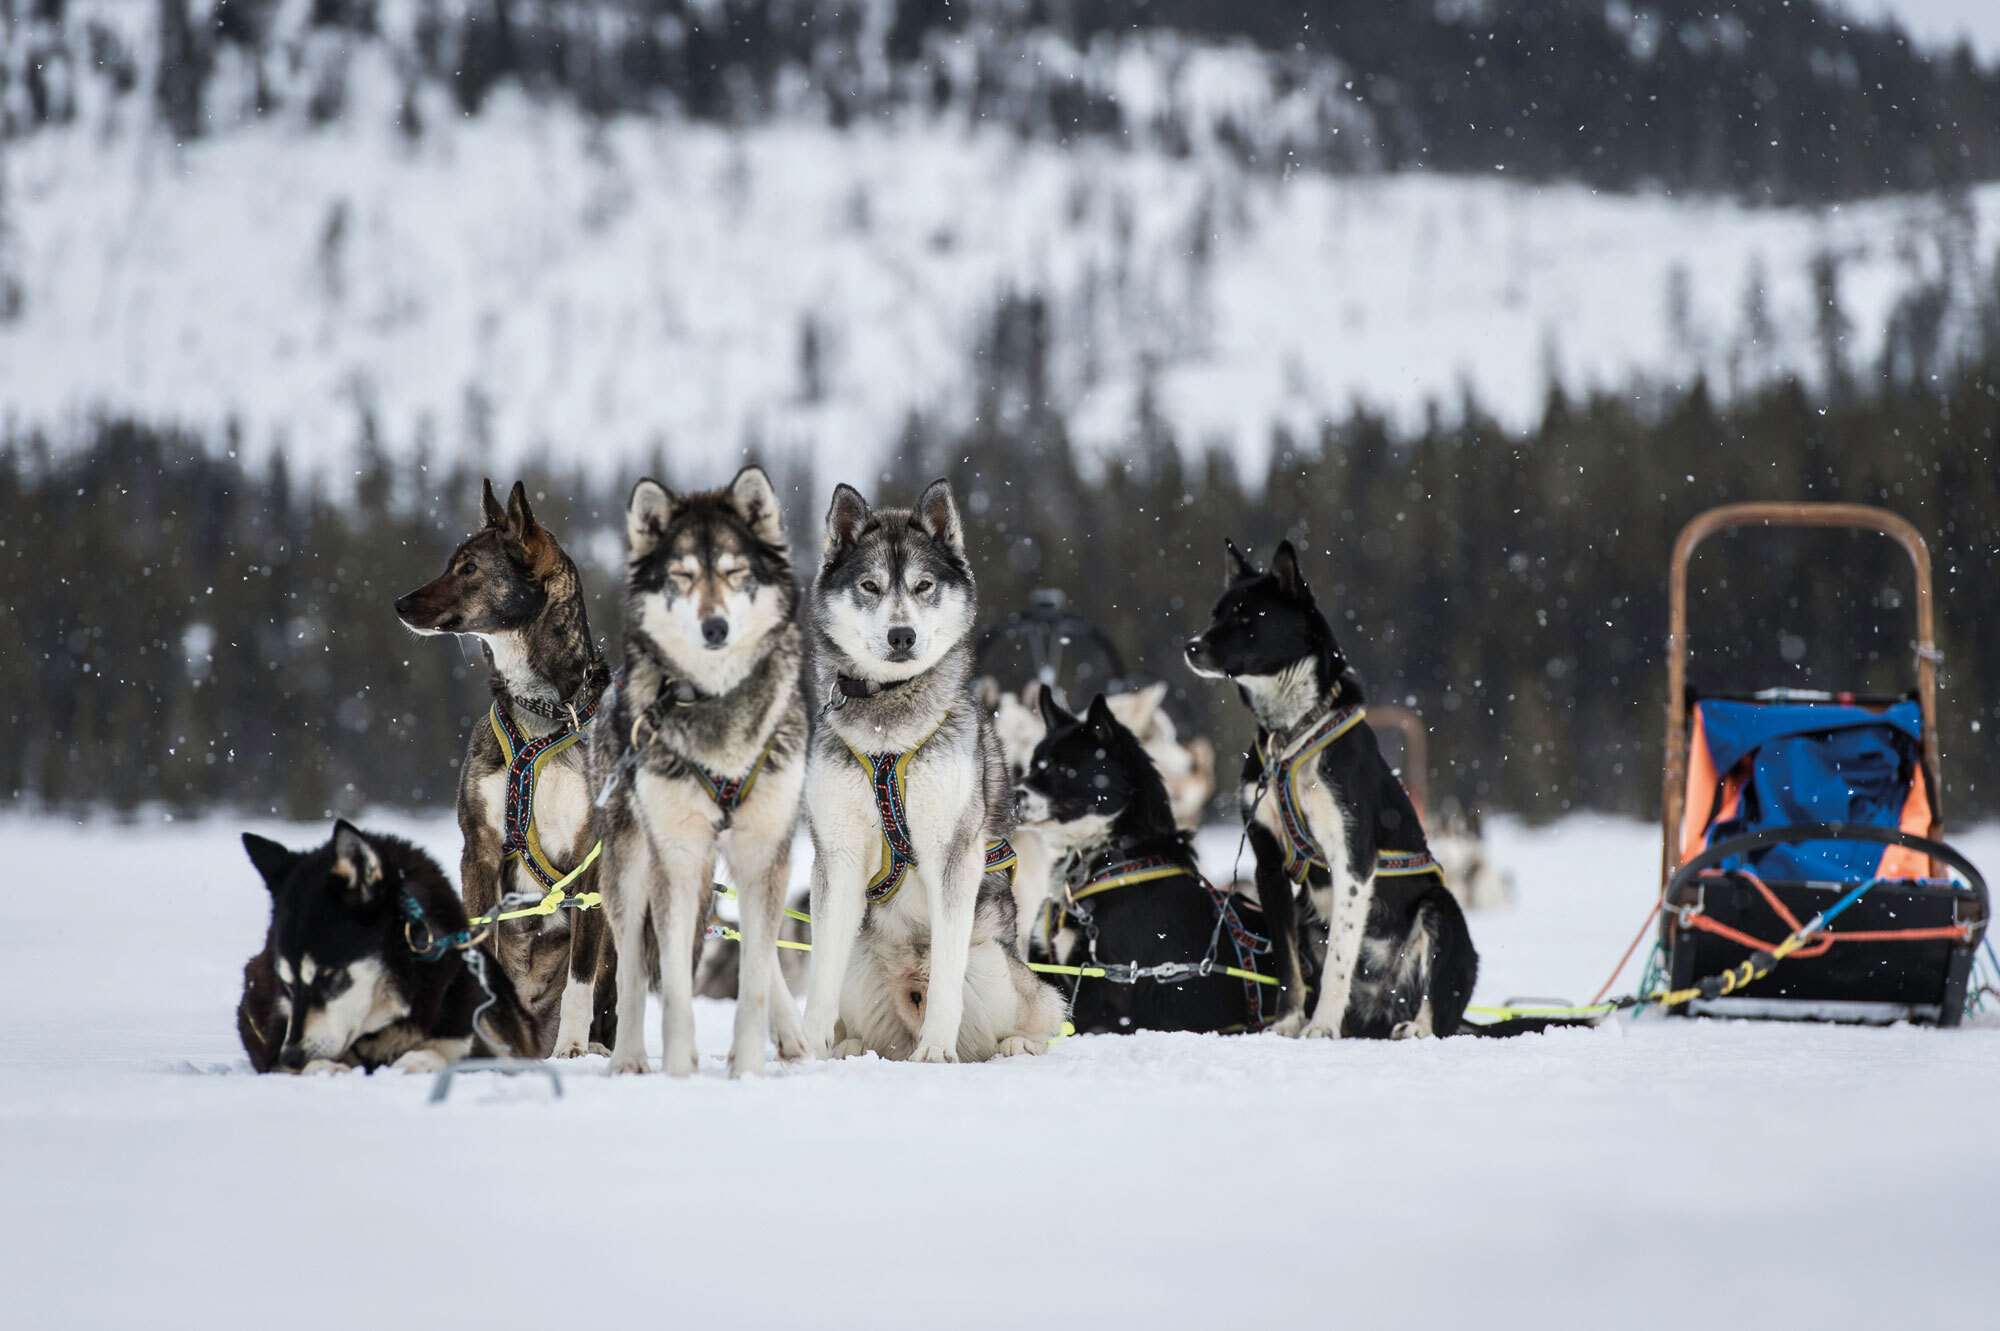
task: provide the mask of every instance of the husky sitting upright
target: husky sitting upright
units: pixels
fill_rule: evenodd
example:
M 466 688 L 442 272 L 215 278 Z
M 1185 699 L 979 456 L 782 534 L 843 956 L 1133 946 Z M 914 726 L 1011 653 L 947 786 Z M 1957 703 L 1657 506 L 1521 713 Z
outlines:
M 1039 701 L 1046 732 L 1016 790 L 1022 831 L 1032 830 L 1067 859 L 1067 883 L 1053 907 L 1052 959 L 1067 966 L 1130 966 L 1144 971 L 1178 963 L 1194 968 L 1204 961 L 1252 972 L 1259 971 L 1262 916 L 1250 902 L 1212 888 L 1199 872 L 1189 833 L 1177 825 L 1166 787 L 1142 741 L 1118 719 L 1100 693 L 1083 719 L 1067 714 L 1044 689 Z M 1077 988 L 1070 1020 L 1081 1033 L 1114 1033 L 1140 1029 L 1214 1031 L 1257 1029 L 1262 1025 L 1264 999 L 1256 980 L 1198 972 L 1134 977 L 1132 982 L 1084 977 Z
M 387 1066 L 410 1072 L 434 1071 L 478 1049 L 496 1055 L 534 1051 L 534 1030 L 503 971 L 482 953 L 469 963 L 467 950 L 444 941 L 465 936 L 467 916 L 440 869 L 427 855 L 398 838 L 363 833 L 341 820 L 328 844 L 302 853 L 247 832 L 242 843 L 272 894 L 272 918 L 264 949 L 245 967 L 245 990 L 238 1012 L 239 1033 L 256 1071 L 312 1072 Z M 485 988 L 469 966 L 484 967 Z
M 812 891 L 814 942 L 806 1023 L 807 1045 L 817 1057 L 873 1051 L 884 1057 L 920 1061 L 985 1060 L 997 1054 L 1041 1053 L 1061 1026 L 1060 996 L 1026 969 L 1018 952 L 1014 902 L 1005 869 L 1013 803 L 991 719 L 973 698 L 971 630 L 977 597 L 950 484 L 940 479 L 925 490 L 914 510 L 871 510 L 861 494 L 842 484 L 833 496 L 812 607 L 817 688 L 829 702 L 808 762 L 808 810 L 815 851 Z
M 657 980 L 662 994 L 665 1072 L 685 1076 L 697 1070 L 692 987 L 695 955 L 709 910 L 716 856 L 727 859 L 739 896 L 742 940 L 730 1072 L 739 1076 L 763 1072 L 767 1031 L 774 1031 L 780 1057 L 797 1059 L 805 1050 L 799 1015 L 777 965 L 776 947 L 802 787 L 808 723 L 801 691 L 801 633 L 796 620 L 798 594 L 776 496 L 764 471 L 744 468 L 726 489 L 677 497 L 653 479 L 638 482 L 628 504 L 623 673 L 590 740 L 590 771 L 598 796 L 603 890 L 617 949 L 617 1041 L 610 1060 L 613 1074 L 648 1071 L 643 1021 L 648 984 Z
M 1243 813 L 1257 861 L 1257 891 L 1273 935 L 1285 1006 L 1276 1026 L 1280 1033 L 1375 1038 L 1457 1033 L 1476 978 L 1477 958 L 1462 912 L 1441 878 L 1409 796 L 1386 762 L 1365 720 L 1362 691 L 1303 577 L 1288 540 L 1278 546 L 1269 573 L 1256 570 L 1231 544 L 1227 548 L 1233 572 L 1207 629 L 1187 644 L 1186 656 L 1196 674 L 1233 681 L 1256 717 L 1260 733 L 1243 775 Z M 1314 963 L 1325 950 L 1319 996 L 1309 1021 L 1303 1019 L 1300 944 Z M 1291 920 L 1294 882 L 1306 888 L 1297 925 Z
M 581 743 L 610 675 L 589 630 L 582 586 L 574 564 L 530 510 L 523 485 L 517 481 L 503 509 L 488 481 L 481 492 L 486 526 L 455 549 L 442 576 L 395 602 L 404 625 L 420 634 L 466 633 L 479 638 L 491 670 L 494 704 L 472 733 L 459 779 L 458 814 L 463 840 L 460 889 L 472 914 L 486 914 L 511 892 L 540 898 L 587 857 L 594 837 Z M 604 936 L 601 916 L 595 911 L 559 910 L 502 923 L 493 947 L 541 1030 L 537 1056 L 575 1057 L 608 1038 L 609 1006 L 595 992 Z M 595 889 L 594 865 L 565 889 L 573 896 Z

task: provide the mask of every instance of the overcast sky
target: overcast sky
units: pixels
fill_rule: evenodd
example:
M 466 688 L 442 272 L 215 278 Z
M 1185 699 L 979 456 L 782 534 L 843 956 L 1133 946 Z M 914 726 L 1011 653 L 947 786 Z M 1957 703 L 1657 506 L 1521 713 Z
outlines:
M 1837 0 L 1842 7 L 1864 16 L 1892 13 L 1915 36 L 1927 42 L 1949 44 L 1962 35 L 1969 37 L 1983 61 L 2000 60 L 2000 0 Z

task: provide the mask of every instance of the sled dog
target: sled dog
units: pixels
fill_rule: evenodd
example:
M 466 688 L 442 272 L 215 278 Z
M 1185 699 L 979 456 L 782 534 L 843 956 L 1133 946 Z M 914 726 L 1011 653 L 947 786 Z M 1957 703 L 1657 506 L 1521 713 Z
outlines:
M 959 516 L 949 483 L 940 479 L 925 490 L 914 509 L 873 509 L 851 486 L 838 486 L 832 500 L 811 612 L 817 695 L 827 702 L 807 763 L 807 807 L 815 851 L 812 891 L 814 939 L 806 1021 L 807 1047 L 818 1057 L 873 1051 L 884 1057 L 920 1061 L 983 1060 L 994 1056 L 1042 1052 L 1062 1023 L 1061 996 L 1027 970 L 1018 952 L 1015 906 L 1007 875 L 1013 800 L 991 718 L 973 697 L 971 642 L 977 597 Z
M 1256 858 L 1258 895 L 1272 932 L 1283 1006 L 1275 1027 L 1284 1034 L 1381 1038 L 1457 1033 L 1476 977 L 1477 957 L 1462 913 L 1431 857 L 1415 809 L 1365 721 L 1363 690 L 1303 577 L 1295 550 L 1288 540 L 1277 547 L 1269 571 L 1259 571 L 1229 544 L 1229 578 L 1207 629 L 1186 644 L 1187 662 L 1198 675 L 1231 680 L 1257 719 L 1258 735 L 1240 784 L 1243 814 Z M 1311 1017 L 1306 1019 L 1299 983 L 1309 969 L 1323 971 Z M 1292 885 L 1305 888 L 1295 904 Z
M 591 734 L 589 757 L 602 847 L 601 880 L 616 953 L 617 1039 L 611 1056 L 611 1073 L 642 1073 L 649 1067 L 643 1033 L 648 986 L 657 983 L 662 1001 L 666 1073 L 684 1077 L 697 1069 L 692 990 L 696 958 L 710 909 L 716 859 L 726 859 L 739 895 L 741 946 L 730 1073 L 739 1076 L 763 1073 L 767 1032 L 774 1034 L 780 1057 L 799 1058 L 806 1049 L 799 1014 L 777 965 L 776 948 L 804 777 L 808 722 L 802 694 L 802 634 L 797 621 L 798 590 L 777 498 L 765 472 L 752 465 L 721 490 L 676 496 L 653 479 L 639 481 L 628 502 L 623 669 Z
M 1107 703 L 1114 718 L 1138 739 L 1165 786 L 1176 823 L 1189 831 L 1199 828 L 1202 812 L 1214 791 L 1214 751 L 1210 740 L 1200 735 L 1181 742 L 1173 722 L 1162 706 L 1168 689 L 1164 681 L 1146 688 L 1108 696 Z M 1017 781 L 1026 774 L 1030 757 L 1047 731 L 1040 703 L 1050 695 L 1039 682 L 1031 682 L 1019 696 L 1001 690 L 990 678 L 981 680 L 981 699 L 992 712 L 1010 776 Z M 1023 826 L 1012 840 L 1018 861 L 1014 882 L 1017 913 L 1028 949 L 1038 956 L 1047 944 L 1040 931 L 1045 906 L 1055 885 L 1056 856 L 1040 830 Z
M 1033 830 L 1065 856 L 1066 876 L 1049 910 L 1054 960 L 1067 966 L 1179 968 L 1122 980 L 1085 978 L 1078 981 L 1070 1018 L 1078 1032 L 1119 1032 L 1140 1029 L 1212 1031 L 1258 1029 L 1265 1003 L 1258 981 L 1200 970 L 1201 962 L 1257 973 L 1268 945 L 1260 936 L 1263 917 L 1253 903 L 1211 887 L 1200 874 L 1188 832 L 1176 824 L 1166 787 L 1140 739 L 1119 720 L 1101 693 L 1082 718 L 1068 714 L 1045 689 L 1038 700 L 1046 731 L 1016 789 L 1021 830 Z
M 463 838 L 461 888 L 468 911 L 483 916 L 510 894 L 537 901 L 588 857 L 594 838 L 582 743 L 610 676 L 588 626 L 583 590 L 575 565 L 531 511 L 523 484 L 517 482 L 503 508 L 489 481 L 482 486 L 483 528 L 458 546 L 440 577 L 395 602 L 401 622 L 418 634 L 466 634 L 478 638 L 489 665 L 494 702 L 474 726 L 460 774 L 458 818 Z M 609 1040 L 612 1014 L 596 980 L 605 959 L 601 912 L 563 909 L 500 923 L 493 947 L 538 1025 L 537 1056 L 576 1057 Z M 565 889 L 571 896 L 595 890 L 599 869 L 592 865 Z
M 388 1066 L 411 1072 L 431 1072 L 476 1051 L 496 1056 L 533 1051 L 536 1033 L 503 970 L 475 946 L 471 953 L 442 940 L 465 937 L 467 915 L 438 865 L 413 845 L 393 837 L 365 833 L 340 820 L 327 844 L 301 853 L 247 832 L 242 843 L 272 896 L 272 916 L 264 949 L 245 967 L 245 989 L 238 1011 L 238 1031 L 256 1071 L 310 1072 Z M 483 968 L 485 984 L 474 974 L 473 965 Z

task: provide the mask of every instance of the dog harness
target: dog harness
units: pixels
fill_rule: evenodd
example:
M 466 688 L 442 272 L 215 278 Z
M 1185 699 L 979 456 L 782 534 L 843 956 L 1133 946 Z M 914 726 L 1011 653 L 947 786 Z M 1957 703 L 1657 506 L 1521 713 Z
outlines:
M 748 796 L 772 750 L 776 737 L 775 729 L 745 775 L 736 779 L 717 776 L 689 758 L 682 757 L 692 775 L 719 810 L 723 829 L 732 824 L 734 814 Z
M 1312 836 L 1299 804 L 1298 774 L 1317 754 L 1365 720 L 1365 708 L 1359 705 L 1330 712 L 1310 733 L 1297 751 L 1287 758 L 1278 758 L 1275 736 L 1267 747 L 1260 743 L 1259 752 L 1266 778 L 1273 787 L 1284 837 L 1284 871 L 1294 883 L 1303 885 L 1312 869 L 1330 870 L 1330 861 Z M 1380 850 L 1375 868 L 1376 876 L 1412 876 L 1441 872 L 1428 851 L 1411 852 Z
M 1090 897 L 1132 885 L 1172 878 L 1188 878 L 1199 884 L 1209 896 L 1217 915 L 1217 926 L 1205 958 L 1196 974 L 1208 972 L 1214 967 L 1216 945 L 1222 932 L 1227 931 L 1233 948 L 1246 1003 L 1247 1028 L 1254 1031 L 1262 1027 L 1261 999 L 1253 961 L 1258 954 L 1270 952 L 1270 941 L 1244 926 L 1237 909 L 1238 895 L 1218 888 L 1197 872 L 1166 856 L 1132 858 L 1108 864 L 1076 886 L 1065 883 L 1067 903 L 1059 907 L 1052 900 L 1048 906 L 1054 913 L 1046 934 L 1051 943 L 1073 913 L 1085 927 L 1089 938 L 1092 961 L 1096 963 L 1096 931 L 1088 913 L 1077 904 Z
M 502 699 L 495 699 L 488 718 L 507 765 L 508 778 L 503 825 L 503 858 L 518 859 L 545 890 L 564 878 L 564 874 L 550 860 L 539 842 L 533 814 L 535 790 L 546 764 L 580 742 L 599 708 L 601 696 L 575 711 L 573 725 L 568 715 L 557 721 L 555 731 L 529 740 Z
M 883 868 L 866 887 L 866 898 L 876 904 L 892 899 L 917 861 L 910 840 L 904 792 L 909 762 L 939 727 L 935 727 L 906 752 L 867 754 L 848 744 L 849 751 L 869 774 L 881 827 Z M 1007 872 L 1011 881 L 1017 862 L 1015 852 L 1005 837 L 986 842 L 984 872 Z

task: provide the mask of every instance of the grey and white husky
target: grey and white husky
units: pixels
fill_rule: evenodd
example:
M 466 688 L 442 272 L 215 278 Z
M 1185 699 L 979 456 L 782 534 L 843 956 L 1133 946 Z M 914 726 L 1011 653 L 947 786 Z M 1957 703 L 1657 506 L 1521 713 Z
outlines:
M 709 910 L 716 857 L 727 860 L 740 897 L 742 945 L 730 1069 L 733 1076 L 763 1072 L 767 1031 L 774 1032 L 780 1057 L 799 1058 L 806 1048 L 799 1016 L 777 966 L 776 946 L 802 789 L 808 721 L 801 691 L 801 632 L 796 620 L 798 593 L 776 495 L 765 473 L 753 465 L 722 490 L 677 496 L 652 479 L 638 482 L 628 504 L 623 672 L 591 732 L 589 764 L 602 846 L 601 883 L 616 951 L 617 1033 L 609 1070 L 615 1074 L 648 1071 L 643 1031 L 647 985 L 657 982 L 662 998 L 666 1073 L 690 1075 L 697 1067 L 692 1001 L 693 963 Z
M 943 479 L 927 487 L 914 509 L 874 509 L 851 487 L 840 485 L 833 496 L 811 613 L 817 693 L 829 701 L 807 763 L 807 804 L 815 852 L 812 886 L 814 945 L 806 1020 L 806 1044 L 817 1058 L 861 1053 L 918 1061 L 969 1061 L 1045 1050 L 1063 1020 L 1061 997 L 1024 966 L 1017 941 L 1015 905 L 1005 868 L 1014 800 L 989 714 L 974 700 L 971 643 L 977 593 L 951 488 Z

